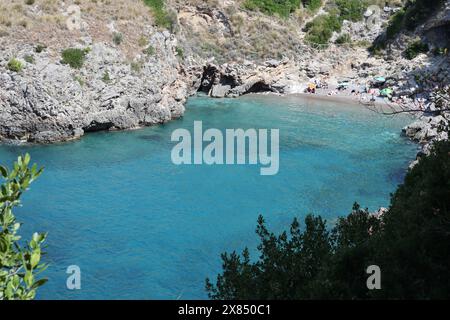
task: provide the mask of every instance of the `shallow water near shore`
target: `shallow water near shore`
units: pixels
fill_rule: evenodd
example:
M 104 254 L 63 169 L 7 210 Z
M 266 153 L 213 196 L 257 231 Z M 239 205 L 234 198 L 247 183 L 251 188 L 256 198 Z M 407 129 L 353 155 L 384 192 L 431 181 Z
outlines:
M 349 213 L 355 200 L 371 210 L 388 205 L 391 192 L 401 183 L 409 163 L 417 151 L 417 146 L 400 136 L 401 128 L 413 120 L 406 116 L 387 117 L 377 114 L 358 105 L 309 100 L 293 96 L 284 97 L 253 95 L 235 99 L 211 99 L 204 97 L 190 98 L 184 118 L 162 125 L 135 131 L 88 134 L 81 141 L 49 146 L 0 146 L 0 163 L 9 164 L 21 153 L 30 152 L 33 161 L 45 166 L 45 172 L 24 196 L 23 206 L 17 210 L 17 218 L 24 223 L 21 233 L 27 240 L 35 230 L 49 232 L 45 260 L 51 265 L 44 275 L 50 280 L 38 293 L 39 299 L 207 299 L 204 284 L 205 277 L 214 277 L 221 269 L 220 254 L 225 251 L 241 250 L 246 246 L 256 248 L 257 238 L 254 232 L 258 215 L 263 213 L 271 230 L 278 232 L 287 229 L 294 216 L 301 219 L 308 213 L 321 214 L 331 224 L 339 216 Z M 259 166 L 248 165 L 242 166 L 175 166 L 171 161 L 171 134 L 177 127 L 192 130 L 194 121 L 202 120 L 204 129 L 264 128 L 280 130 L 280 172 L 274 176 L 260 176 Z M 66 267 L 77 264 L 81 269 L 81 291 L 66 290 Z

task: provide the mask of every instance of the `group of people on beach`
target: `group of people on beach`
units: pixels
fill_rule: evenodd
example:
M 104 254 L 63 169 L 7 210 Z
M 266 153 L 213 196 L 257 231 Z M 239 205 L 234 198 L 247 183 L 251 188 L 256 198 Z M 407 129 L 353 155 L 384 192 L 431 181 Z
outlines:
M 315 94 L 317 89 L 325 89 L 329 86 L 326 83 L 320 80 L 316 80 L 316 78 L 313 82 L 309 83 L 307 88 L 306 91 L 308 93 Z

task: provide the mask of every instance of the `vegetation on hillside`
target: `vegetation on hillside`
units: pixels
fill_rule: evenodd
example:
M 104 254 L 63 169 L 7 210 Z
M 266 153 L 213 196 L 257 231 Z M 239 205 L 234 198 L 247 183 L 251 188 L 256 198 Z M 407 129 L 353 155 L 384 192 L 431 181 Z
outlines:
M 246 0 L 243 5 L 246 9 L 252 10 L 256 10 L 258 9 L 265 13 L 272 15 L 276 14 L 282 17 L 288 17 L 292 13 L 299 9 L 302 5 L 306 8 L 311 11 L 315 11 L 320 8 L 322 4 L 322 0 Z
M 23 69 L 23 65 L 21 61 L 17 60 L 16 58 L 12 58 L 8 63 L 7 65 L 7 69 L 14 72 L 19 72 Z
M 165 28 L 172 30 L 174 23 L 175 23 L 174 18 L 167 9 L 165 5 L 165 1 L 163 0 L 144 0 L 144 3 L 151 8 L 155 20 L 155 24 L 160 27 Z
M 334 32 L 339 32 L 342 27 L 342 22 L 339 17 L 335 12 L 319 15 L 313 20 L 311 22 L 307 23 L 304 30 L 307 32 L 306 39 L 309 43 L 316 44 L 324 45 L 328 44 L 330 39 Z
M 402 9 L 397 12 L 393 15 L 391 17 L 384 36 L 377 40 L 372 47 L 371 50 L 375 52 L 385 48 L 390 41 L 397 37 L 397 35 L 404 31 L 414 31 L 418 26 L 426 21 L 429 17 L 440 9 L 444 4 L 446 0 L 408 0 Z
M 308 214 L 302 229 L 297 219 L 292 223 L 289 233 L 285 232 L 278 236 L 268 231 L 262 216 L 258 221 L 257 233 L 260 239 L 259 258 L 255 261 L 251 260 L 248 248 L 240 256 L 236 252 L 222 254 L 223 270 L 214 285 L 208 278 L 205 286 L 211 299 L 364 299 L 377 298 L 400 299 L 450 299 L 450 274 L 447 269 L 450 264 L 450 179 L 450 141 L 436 142 L 430 156 L 422 159 L 407 175 L 404 182 L 392 196 L 389 211 L 380 217 L 373 216 L 356 204 L 350 214 L 344 218 L 340 218 L 331 230 L 327 229 L 325 220 Z M 381 290 L 368 290 L 366 283 L 369 276 L 366 271 L 371 264 L 381 268 Z
M 3 180 L 0 190 L 0 300 L 29 300 L 35 298 L 36 290 L 46 282 L 46 279 L 37 279 L 36 276 L 46 269 L 46 265 L 41 263 L 42 249 L 42 245 L 46 238 L 46 234 L 40 233 L 34 233 L 31 240 L 24 245 L 18 233 L 21 225 L 16 219 L 12 210 L 20 205 L 20 199 L 24 191 L 26 191 L 31 183 L 37 179 L 42 172 L 42 169 L 38 169 L 36 164 L 30 167 L 30 157 L 28 154 L 23 157 L 18 157 L 11 170 L 0 165 L 0 175 Z
M 429 46 L 425 43 L 423 43 L 420 39 L 414 41 L 409 44 L 405 50 L 405 57 L 408 59 L 413 59 L 421 53 L 427 53 L 429 50 Z
M 368 1 L 354 0 L 335 0 L 335 3 L 339 11 L 339 15 L 341 20 L 347 20 L 355 22 L 359 21 L 363 19 L 363 15 L 368 5 Z
M 327 13 L 317 16 L 304 27 L 307 34 L 305 39 L 314 45 L 327 45 L 334 32 L 340 32 L 344 20 L 356 22 L 363 19 L 363 14 L 370 2 L 357 0 L 336 0 L 328 5 L 330 6 Z M 337 41 L 338 44 L 341 41 Z
M 83 66 L 86 56 L 89 51 L 89 49 L 68 48 L 68 49 L 63 50 L 61 55 L 62 57 L 61 63 L 66 64 L 75 69 L 79 69 Z

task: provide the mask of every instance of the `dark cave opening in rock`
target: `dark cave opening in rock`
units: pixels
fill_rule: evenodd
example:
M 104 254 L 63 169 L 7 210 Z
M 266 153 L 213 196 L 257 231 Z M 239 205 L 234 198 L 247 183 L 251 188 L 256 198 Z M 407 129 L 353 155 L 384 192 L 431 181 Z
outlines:
M 200 85 L 197 91 L 200 92 L 208 93 L 211 89 L 215 80 L 216 75 L 217 71 L 218 71 L 216 67 L 212 66 L 205 66 L 204 68 L 202 77 Z
M 110 130 L 112 127 L 113 129 L 114 124 L 111 122 L 100 123 L 96 121 L 92 121 L 89 125 L 83 128 L 84 131 L 87 132 L 94 132 Z
M 259 81 L 254 84 L 248 89 L 246 93 L 253 93 L 270 92 L 275 92 L 271 87 L 264 82 L 263 81 Z

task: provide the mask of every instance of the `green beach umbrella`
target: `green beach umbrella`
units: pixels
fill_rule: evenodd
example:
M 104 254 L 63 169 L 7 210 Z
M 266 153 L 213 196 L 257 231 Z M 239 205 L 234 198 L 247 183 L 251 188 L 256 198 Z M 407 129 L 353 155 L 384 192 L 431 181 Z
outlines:
M 386 89 L 382 89 L 380 92 L 381 96 L 391 96 L 393 94 L 393 90 L 390 88 L 384 88 Z

